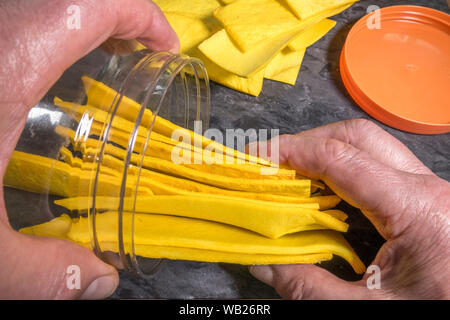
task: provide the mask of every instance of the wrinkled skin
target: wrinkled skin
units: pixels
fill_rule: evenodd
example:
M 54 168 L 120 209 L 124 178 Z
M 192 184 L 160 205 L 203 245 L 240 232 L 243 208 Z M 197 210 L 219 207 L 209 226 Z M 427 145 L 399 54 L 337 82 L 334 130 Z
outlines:
M 179 48 L 178 39 L 159 8 L 148 0 L 79 0 L 75 2 L 66 0 L 0 0 L 0 138 L 2 145 L 0 152 L 0 173 L 3 178 L 7 164 L 25 124 L 28 111 L 40 100 L 68 67 L 109 38 L 122 39 L 137 39 L 151 49 L 178 52 Z M 80 298 L 93 299 L 105 298 L 113 293 L 119 282 L 117 270 L 97 259 L 91 251 L 69 242 L 51 239 L 26 236 L 13 231 L 8 222 L 2 194 L 0 208 L 0 298 L 14 298 L 67 299 Z M 66 284 L 67 268 L 71 265 L 79 265 L 81 273 L 81 289 L 68 290 Z M 67 29 L 68 7 L 76 3 L 81 9 L 81 29 L 73 30 Z
M 251 267 L 252 274 L 276 288 L 284 298 L 449 298 L 449 232 L 450 190 L 449 183 L 433 175 L 406 147 L 370 122 L 354 120 L 307 131 L 294 136 L 282 136 L 280 143 L 281 161 L 291 165 L 303 174 L 322 179 L 340 196 L 363 211 L 387 240 L 373 263 L 382 268 L 381 290 L 368 291 L 363 281 L 348 284 L 316 266 L 306 265 Z M 147 0 L 78 0 L 82 15 L 81 30 L 68 30 L 65 26 L 67 17 L 66 8 L 74 2 L 65 0 L 0 0 L 0 138 L 4 145 L 0 152 L 0 172 L 2 176 L 25 123 L 27 113 L 43 96 L 64 71 L 74 62 L 111 37 L 118 39 L 137 39 L 152 49 L 177 51 L 179 46 L 177 38 L 158 8 Z M 97 299 L 109 296 L 118 285 L 118 271 L 98 259 L 88 250 L 67 241 L 27 236 L 13 231 L 9 225 L 3 201 L 0 208 L 0 298 L 47 298 L 70 299 L 76 298 Z M 81 289 L 69 290 L 66 285 L 66 268 L 74 264 L 81 267 Z
M 450 299 L 450 275 L 448 267 L 450 263 L 450 183 L 436 176 L 417 159 L 402 143 L 368 120 L 358 119 L 336 123 L 291 135 L 281 136 L 279 141 L 280 155 L 280 163 L 289 164 L 301 174 L 325 181 L 334 192 L 364 213 L 386 240 L 372 264 L 380 268 L 381 289 L 368 290 L 367 285 L 368 279 L 373 273 L 366 273 L 361 281 L 347 283 L 315 265 L 251 266 L 250 271 L 257 278 L 274 287 L 282 297 L 292 299 Z

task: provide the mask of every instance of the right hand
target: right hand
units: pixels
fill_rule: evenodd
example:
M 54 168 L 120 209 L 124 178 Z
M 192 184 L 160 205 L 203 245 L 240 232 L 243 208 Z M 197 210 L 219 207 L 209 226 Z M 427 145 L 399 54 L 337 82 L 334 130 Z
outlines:
M 450 274 L 448 270 L 450 263 L 450 183 L 438 177 L 427 168 L 399 141 L 370 121 L 357 119 L 332 124 L 292 135 L 281 136 L 279 143 L 281 164 L 287 164 L 296 169 L 300 174 L 324 181 L 340 197 L 363 212 L 387 241 L 381 248 L 372 264 L 381 268 L 381 290 L 369 290 L 366 285 L 367 273 L 362 280 L 355 282 L 346 282 L 319 267 L 312 265 L 296 265 L 254 266 L 249 269 L 256 278 L 274 287 L 283 298 L 300 299 L 450 299 Z

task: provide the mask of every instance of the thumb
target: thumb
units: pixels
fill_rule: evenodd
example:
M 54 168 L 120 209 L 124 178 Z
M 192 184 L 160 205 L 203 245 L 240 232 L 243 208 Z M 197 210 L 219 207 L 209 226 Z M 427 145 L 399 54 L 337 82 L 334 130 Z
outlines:
M 90 250 L 69 241 L 42 237 L 37 237 L 21 234 L 3 226 L 7 230 L 1 231 L 0 260 L 0 298 L 17 299 L 101 299 L 110 296 L 115 290 L 119 282 L 118 273 L 114 268 L 98 259 Z
M 332 299 L 369 299 L 370 295 L 369 291 L 364 285 L 362 281 L 354 282 L 347 282 L 336 277 L 327 271 L 317 266 L 305 264 L 299 265 L 267 265 L 251 266 L 249 270 L 252 275 L 259 280 L 273 287 L 283 299 L 304 299 L 308 300 L 313 299 L 325 300 Z
M 385 239 L 395 238 L 415 222 L 417 208 L 426 208 L 431 205 L 423 200 L 417 195 L 427 195 L 426 199 L 432 199 L 426 186 L 432 183 L 434 177 L 429 175 L 418 175 L 398 170 L 376 160 L 368 153 L 351 145 L 338 140 L 318 137 L 294 136 L 285 135 L 279 138 L 280 164 L 288 164 L 300 174 L 323 181 L 339 196 L 352 205 L 362 210 Z

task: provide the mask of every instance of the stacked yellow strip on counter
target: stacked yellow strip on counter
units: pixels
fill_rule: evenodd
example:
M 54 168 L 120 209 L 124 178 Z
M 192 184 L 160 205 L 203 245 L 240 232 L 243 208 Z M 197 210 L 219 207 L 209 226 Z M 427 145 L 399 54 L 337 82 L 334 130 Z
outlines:
M 205 65 L 211 80 L 231 88 L 257 97 L 261 92 L 264 78 L 295 85 L 306 48 L 312 45 L 334 27 L 336 22 L 327 18 L 343 11 L 353 4 L 356 0 L 194 0 L 155 0 L 154 2 L 161 8 L 180 40 L 180 52 L 201 59 Z
M 137 130 L 136 141 L 128 166 L 124 168 L 129 138 L 134 128 L 134 118 L 142 106 L 131 99 L 123 97 L 111 125 L 104 148 L 98 137 L 105 136 L 105 125 L 109 120 L 109 109 L 118 92 L 104 84 L 87 77 L 82 78 L 88 98 L 86 105 L 79 105 L 56 98 L 54 103 L 79 123 L 89 118 L 89 133 L 58 125 L 54 130 L 68 142 L 61 148 L 58 160 L 15 151 L 8 166 L 4 181 L 4 185 L 32 192 L 48 193 L 62 197 L 55 202 L 64 214 L 46 223 L 21 229 L 22 233 L 66 239 L 91 248 L 91 241 L 87 214 L 94 205 L 92 195 L 93 182 L 98 169 L 97 193 L 95 199 L 97 237 L 102 251 L 118 251 L 118 209 L 122 208 L 124 219 L 123 224 L 125 251 L 131 253 L 131 221 L 134 216 L 134 248 L 136 254 L 145 257 L 248 264 L 316 263 L 331 259 L 333 255 L 342 256 L 358 274 L 365 271 L 364 265 L 340 233 L 348 231 L 347 216 L 344 212 L 332 209 L 341 201 L 336 195 L 321 195 L 322 183 L 299 176 L 290 168 L 281 168 L 268 160 L 240 152 L 203 137 L 197 133 L 179 127 L 147 109 Z M 176 164 L 171 160 L 174 150 L 187 155 L 187 160 L 199 155 L 210 161 L 211 151 L 232 157 L 235 164 L 217 163 L 186 163 Z M 200 140 L 200 144 L 192 145 L 172 138 L 174 130 L 184 130 L 187 136 Z M 119 198 L 124 171 L 128 174 L 123 201 Z M 261 169 L 276 168 L 270 175 L 261 174 Z M 79 218 L 71 219 L 66 212 L 78 213 Z M 97 161 L 101 149 L 104 153 L 99 167 Z M 147 130 L 153 124 L 152 131 Z

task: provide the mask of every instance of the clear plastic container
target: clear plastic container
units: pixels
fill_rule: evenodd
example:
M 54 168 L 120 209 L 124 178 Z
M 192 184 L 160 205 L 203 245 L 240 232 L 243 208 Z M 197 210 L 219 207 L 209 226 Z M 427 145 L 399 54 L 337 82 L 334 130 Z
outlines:
M 43 99 L 30 111 L 24 130 L 16 147 L 15 158 L 16 168 L 9 168 L 5 178 L 5 200 L 11 225 L 16 229 L 45 222 L 66 213 L 73 218 L 83 217 L 88 220 L 90 248 L 102 259 L 123 269 L 143 276 L 153 274 L 161 263 L 160 259 L 139 258 L 134 249 L 134 210 L 132 200 L 139 194 L 152 193 L 141 181 L 141 168 L 146 156 L 161 144 L 161 134 L 169 122 L 181 127 L 193 130 L 195 121 L 201 121 L 203 131 L 208 128 L 210 97 L 207 73 L 201 61 L 184 55 L 176 55 L 166 52 L 157 52 L 110 49 L 97 49 L 69 68 Z M 96 207 L 102 196 L 118 199 L 113 208 L 117 213 L 113 239 L 100 239 L 97 231 L 100 226 L 97 218 L 103 213 Z M 66 197 L 80 197 L 77 203 L 88 210 L 68 210 L 56 204 L 55 200 Z M 100 245 L 108 242 L 118 244 L 110 246 Z M 111 150 L 118 156 L 112 160 Z

